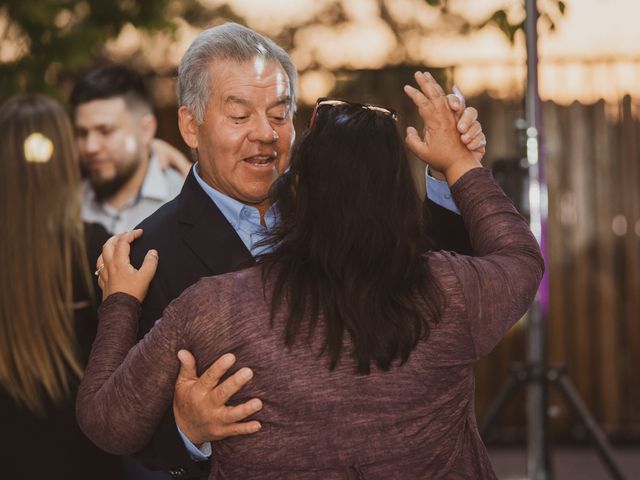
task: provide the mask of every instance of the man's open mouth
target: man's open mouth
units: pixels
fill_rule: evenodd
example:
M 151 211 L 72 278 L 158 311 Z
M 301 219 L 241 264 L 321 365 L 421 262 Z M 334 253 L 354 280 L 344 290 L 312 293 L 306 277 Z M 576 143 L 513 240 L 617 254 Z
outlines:
M 275 155 L 257 155 L 255 156 L 249 157 L 244 159 L 244 161 L 253 165 L 267 165 L 275 161 L 276 157 Z

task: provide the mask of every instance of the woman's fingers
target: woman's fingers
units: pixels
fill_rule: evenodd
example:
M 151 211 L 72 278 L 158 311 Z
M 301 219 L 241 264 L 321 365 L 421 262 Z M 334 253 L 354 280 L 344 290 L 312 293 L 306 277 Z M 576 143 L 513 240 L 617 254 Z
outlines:
M 471 127 L 475 123 L 477 123 L 478 111 L 473 107 L 466 108 L 458 121 L 457 128 L 460 134 L 465 134 Z
M 465 133 L 461 135 L 461 139 L 465 145 L 470 145 L 468 144 L 482 133 L 482 129 L 481 125 L 478 121 L 474 121 L 469 128 Z
M 142 234 L 142 229 L 137 229 L 132 231 L 123 233 L 117 236 L 114 243 L 114 259 L 120 264 L 124 264 L 126 265 L 130 263 L 129 259 L 130 253 L 130 245 L 135 239 L 139 238 Z
M 147 254 L 140 269 L 134 268 L 130 262 L 131 243 L 142 235 L 142 229 L 132 231 L 113 236 L 103 245 L 103 252 L 98 261 L 99 276 L 98 283 L 103 292 L 103 298 L 117 292 L 127 293 L 137 298 L 141 303 L 144 299 L 150 283 L 156 271 L 158 262 L 158 254 L 156 250 L 150 250 Z M 100 269 L 101 262 L 105 265 Z
M 149 250 L 145 256 L 143 263 L 138 271 L 144 281 L 148 284 L 150 283 L 154 276 L 157 268 L 159 259 L 158 254 L 156 250 L 152 249 L 153 250 Z
M 477 136 L 467 144 L 467 148 L 473 153 L 484 154 L 486 149 L 486 138 L 483 132 Z
M 110 261 L 113 255 L 115 244 L 119 235 L 114 235 L 108 239 L 105 243 L 102 248 L 102 255 L 101 253 L 102 260 L 102 264 L 105 265 Z

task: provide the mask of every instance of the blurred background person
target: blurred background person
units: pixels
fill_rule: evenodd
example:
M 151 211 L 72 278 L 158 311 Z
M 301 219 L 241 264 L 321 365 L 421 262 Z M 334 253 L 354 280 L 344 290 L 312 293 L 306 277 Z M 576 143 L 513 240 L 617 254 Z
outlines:
M 181 188 L 190 164 L 184 158 L 181 172 L 171 168 L 164 168 L 154 150 L 165 148 L 167 144 L 153 143 L 157 125 L 151 98 L 141 77 L 130 69 L 120 66 L 108 66 L 91 71 L 74 86 L 70 98 L 74 113 L 74 121 L 81 168 L 86 177 L 83 188 L 83 218 L 88 221 L 101 223 L 109 232 L 117 233 L 131 229 L 159 207 L 176 196 Z
M 121 460 L 98 450 L 81 432 L 75 420 L 75 396 L 96 330 L 95 288 L 90 270 L 108 234 L 99 224 L 83 224 L 81 219 L 80 180 L 72 128 L 66 113 L 60 103 L 41 95 L 18 95 L 7 100 L 0 108 L 0 224 L 4 228 L 0 249 L 0 423 L 4 440 L 0 453 L 1 477 L 9 479 L 121 479 Z

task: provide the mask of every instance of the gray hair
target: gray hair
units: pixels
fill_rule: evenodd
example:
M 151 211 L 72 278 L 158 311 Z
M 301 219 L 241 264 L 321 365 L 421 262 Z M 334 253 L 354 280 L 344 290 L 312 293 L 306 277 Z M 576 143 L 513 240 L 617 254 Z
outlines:
M 191 44 L 185 53 L 178 68 L 178 89 L 180 106 L 184 106 L 194 113 L 196 119 L 200 124 L 204 119 L 204 114 L 210 97 L 209 84 L 209 73 L 211 64 L 215 60 L 229 60 L 241 63 L 251 61 L 257 56 L 261 56 L 267 60 L 271 60 L 279 62 L 288 77 L 291 95 L 289 108 L 293 114 L 296 107 L 296 95 L 297 73 L 296 68 L 288 54 L 280 47 L 271 40 L 248 28 L 235 23 L 226 23 L 202 31 Z

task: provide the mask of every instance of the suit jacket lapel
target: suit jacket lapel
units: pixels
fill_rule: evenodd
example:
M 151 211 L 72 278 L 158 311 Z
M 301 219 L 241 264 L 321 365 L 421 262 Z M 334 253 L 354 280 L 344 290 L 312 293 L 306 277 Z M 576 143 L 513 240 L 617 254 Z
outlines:
M 201 188 L 191 171 L 186 180 L 181 194 L 183 198 L 179 219 L 187 227 L 182 238 L 196 256 L 208 267 L 212 275 L 229 272 L 251 263 L 253 259 L 251 254 L 235 231 L 214 203 Z

